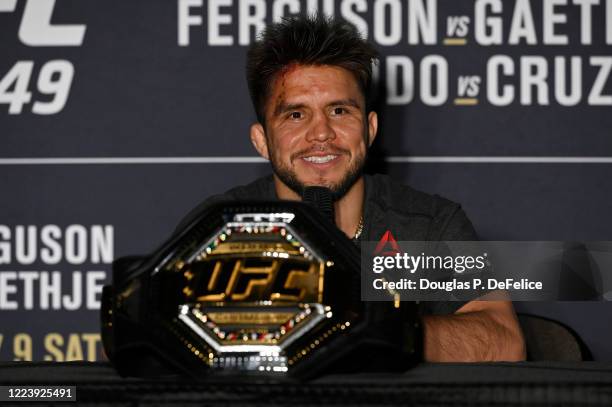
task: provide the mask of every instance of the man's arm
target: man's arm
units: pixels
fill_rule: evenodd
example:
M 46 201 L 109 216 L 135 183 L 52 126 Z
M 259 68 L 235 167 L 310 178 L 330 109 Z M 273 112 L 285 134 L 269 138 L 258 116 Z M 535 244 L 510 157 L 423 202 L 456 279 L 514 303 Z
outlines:
M 524 339 L 515 313 L 511 302 L 506 300 L 490 301 L 474 300 L 467 303 L 451 315 L 427 315 L 423 317 L 424 333 L 424 357 L 426 361 L 435 362 L 467 362 L 490 361 L 520 361 L 525 360 L 526 354 Z M 495 295 L 499 299 L 500 291 L 488 294 Z

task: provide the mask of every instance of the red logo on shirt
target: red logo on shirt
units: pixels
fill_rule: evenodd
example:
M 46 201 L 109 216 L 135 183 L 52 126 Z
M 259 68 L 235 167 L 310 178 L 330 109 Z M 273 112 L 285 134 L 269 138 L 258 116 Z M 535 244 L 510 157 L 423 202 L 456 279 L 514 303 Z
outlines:
M 393 256 L 401 252 L 400 248 L 396 240 L 392 234 L 388 229 L 382 237 L 375 248 L 374 253 L 376 255 L 380 254 L 384 256 Z

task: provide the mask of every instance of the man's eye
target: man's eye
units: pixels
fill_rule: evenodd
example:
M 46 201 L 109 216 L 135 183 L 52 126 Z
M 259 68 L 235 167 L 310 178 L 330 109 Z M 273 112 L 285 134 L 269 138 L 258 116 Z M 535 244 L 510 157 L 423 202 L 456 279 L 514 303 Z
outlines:
M 335 109 L 334 107 L 333 113 L 336 115 L 341 115 L 345 113 L 346 113 L 346 109 L 341 107 L 336 107 Z
M 300 119 L 302 116 L 300 112 L 292 112 L 290 115 L 291 118 L 294 119 Z

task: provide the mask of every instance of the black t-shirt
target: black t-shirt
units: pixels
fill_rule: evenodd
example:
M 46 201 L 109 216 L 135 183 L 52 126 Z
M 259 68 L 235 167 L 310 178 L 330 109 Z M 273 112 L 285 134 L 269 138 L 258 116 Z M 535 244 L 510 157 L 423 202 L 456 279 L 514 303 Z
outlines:
M 460 205 L 437 195 L 431 195 L 398 183 L 385 174 L 364 175 L 365 185 L 364 210 L 364 227 L 360 239 L 370 241 L 378 241 L 388 229 L 398 241 L 473 241 L 478 240 L 475 230 Z M 272 174 L 258 179 L 248 185 L 232 188 L 223 194 L 210 197 L 199 205 L 184 218 L 176 229 L 181 230 L 204 208 L 213 203 L 231 200 L 277 200 Z M 422 303 L 423 312 L 427 314 L 452 314 L 468 301 L 454 301 L 442 302 L 430 301 Z

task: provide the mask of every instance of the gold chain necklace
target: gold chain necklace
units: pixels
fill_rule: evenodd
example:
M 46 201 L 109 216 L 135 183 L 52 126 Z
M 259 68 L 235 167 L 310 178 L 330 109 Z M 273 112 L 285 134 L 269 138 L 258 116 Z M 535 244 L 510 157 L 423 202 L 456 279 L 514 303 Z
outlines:
M 358 224 L 357 229 L 353 238 L 353 240 L 358 240 L 361 235 L 363 230 L 364 224 L 363 220 L 363 216 L 361 216 Z

